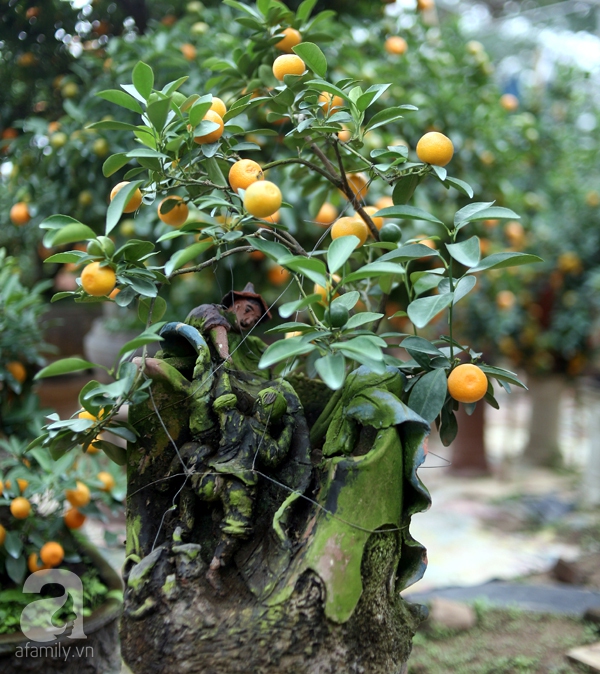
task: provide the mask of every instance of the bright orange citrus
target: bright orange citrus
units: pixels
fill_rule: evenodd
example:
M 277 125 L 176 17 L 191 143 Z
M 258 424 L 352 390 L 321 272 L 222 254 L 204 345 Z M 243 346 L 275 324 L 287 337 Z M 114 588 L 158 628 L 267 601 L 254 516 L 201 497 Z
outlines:
M 290 276 L 290 272 L 285 268 L 279 265 L 276 265 L 269 268 L 267 275 L 268 279 L 272 284 L 277 286 L 282 285 L 288 282 Z
M 81 527 L 84 523 L 86 519 L 86 515 L 85 515 L 75 508 L 70 508 L 65 514 L 63 518 L 66 526 L 70 529 L 77 529 Z
M 131 213 L 137 210 L 140 206 L 142 202 L 142 194 L 139 188 L 138 188 L 131 197 L 123 210 L 124 213 Z M 127 181 L 123 181 L 114 186 L 110 194 L 110 200 L 112 201 L 115 197 L 118 192 L 124 187 L 130 183 Z
M 287 54 L 277 57 L 275 60 L 272 67 L 273 73 L 278 80 L 283 81 L 285 75 L 302 75 L 306 70 L 306 66 L 303 60 L 298 56 L 294 54 Z
M 28 570 L 32 573 L 39 571 L 46 567 L 38 562 L 38 557 L 37 553 L 33 552 L 28 556 L 27 567 L 28 565 Z
M 424 163 L 440 166 L 446 166 L 452 158 L 454 152 L 454 148 L 450 139 L 445 135 L 435 131 L 425 133 L 417 143 L 416 152 L 419 159 Z
M 325 114 L 329 114 L 330 110 L 334 111 L 344 105 L 344 100 L 339 95 L 335 95 L 328 92 L 322 92 L 318 98 L 318 102 L 322 109 Z
M 240 188 L 246 190 L 250 185 L 258 180 L 264 180 L 264 175 L 260 166 L 257 162 L 249 159 L 243 159 L 236 162 L 231 166 L 228 177 L 230 185 L 236 194 Z
M 81 284 L 85 292 L 92 296 L 99 297 L 108 295 L 114 288 L 116 284 L 116 273 L 112 268 L 105 266 L 101 268 L 100 262 L 96 261 L 89 264 L 84 268 L 81 274 Z
M 106 471 L 102 471 L 97 474 L 97 478 L 103 485 L 100 491 L 105 491 L 109 492 L 114 488 L 116 483 L 115 479 L 112 474 Z
M 26 479 L 21 478 L 17 478 L 17 483 L 21 494 L 25 491 L 29 483 Z
M 291 49 L 301 43 L 302 37 L 299 31 L 291 27 L 289 27 L 277 32 L 285 35 L 281 40 L 273 45 L 278 49 L 289 54 L 293 53 Z
M 221 98 L 217 97 L 213 96 L 213 97 L 210 109 L 218 114 L 222 118 L 226 115 L 227 109 L 225 104 Z
M 377 229 L 377 230 L 381 230 L 384 224 L 384 217 L 374 217 L 374 213 L 376 213 L 379 209 L 375 206 L 366 206 L 363 210 L 370 216 L 373 223 Z
M 64 560 L 64 549 L 58 542 L 50 541 L 43 545 L 40 551 L 40 557 L 42 562 L 47 566 L 53 568 L 59 565 Z
M 29 515 L 31 511 L 31 505 L 28 499 L 19 496 L 15 498 L 11 501 L 10 508 L 11 514 L 17 519 L 26 519 Z
M 314 222 L 320 225 L 328 226 L 334 221 L 338 214 L 337 209 L 330 202 L 325 202 L 321 207 L 318 213 L 316 214 Z
M 160 203 L 158 207 L 158 216 L 160 220 L 169 225 L 174 227 L 178 227 L 185 223 L 189 215 L 189 209 L 181 196 L 174 195 L 165 198 Z M 167 212 L 161 214 L 161 207 L 168 201 L 177 202 L 173 208 Z
M 11 207 L 9 215 L 11 222 L 17 226 L 21 226 L 26 224 L 30 221 L 31 217 L 27 204 L 24 202 L 17 202 Z
M 391 196 L 386 195 L 379 198 L 375 203 L 376 208 L 379 210 L 390 207 L 394 206 L 393 200 Z
M 224 123 L 222 118 L 214 109 L 209 109 L 205 115 L 202 121 L 210 121 L 215 123 L 219 126 L 215 130 L 203 135 L 194 137 L 194 141 L 198 144 L 208 144 L 217 142 L 222 136 L 224 129 Z
M 20 383 L 22 383 L 26 380 L 27 376 L 27 372 L 25 366 L 21 362 L 17 361 L 12 361 L 6 364 L 7 371 Z
M 342 124 L 343 128 L 342 130 L 337 133 L 338 138 L 340 142 L 345 143 L 349 141 L 351 139 L 352 135 L 351 131 L 349 130 L 347 126 Z
M 394 55 L 402 55 L 408 50 L 408 45 L 406 41 L 403 37 L 395 35 L 387 38 L 384 44 L 384 47 L 387 52 Z
M 66 498 L 73 507 L 82 507 L 88 504 L 91 499 L 90 489 L 82 481 L 76 481 L 77 489 L 69 489 L 65 491 Z
M 451 397 L 459 402 L 468 403 L 473 403 L 479 401 L 485 396 L 488 386 L 488 381 L 486 375 L 480 368 L 473 364 L 462 364 L 453 369 L 448 378 L 448 390 Z
M 331 236 L 333 240 L 344 236 L 353 235 L 358 237 L 360 241 L 356 247 L 359 248 L 365 243 L 369 235 L 369 229 L 365 222 L 358 216 L 347 216 L 338 219 L 333 225 L 331 229 Z
M 351 190 L 355 196 L 361 199 L 365 199 L 368 191 L 368 180 L 367 176 L 363 173 L 356 173 L 347 176 L 347 180 Z
M 259 218 L 266 218 L 274 214 L 280 207 L 282 203 L 282 195 L 280 190 L 277 185 L 269 181 L 264 180 L 254 182 L 246 189 L 244 197 L 244 207 L 253 216 Z
M 4 526 L 0 525 L 0 546 L 4 545 L 5 540 L 6 536 L 6 530 Z

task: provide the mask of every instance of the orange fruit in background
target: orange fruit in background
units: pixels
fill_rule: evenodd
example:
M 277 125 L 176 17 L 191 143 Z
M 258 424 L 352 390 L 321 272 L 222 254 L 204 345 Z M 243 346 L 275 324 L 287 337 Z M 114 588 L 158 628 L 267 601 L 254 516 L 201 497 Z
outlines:
M 377 229 L 377 230 L 381 230 L 384 224 L 384 217 L 373 217 L 375 213 L 379 210 L 376 206 L 366 206 L 363 210 L 370 216 L 373 223 Z
M 189 209 L 181 196 L 174 195 L 165 198 L 160 202 L 157 210 L 159 219 L 163 222 L 171 226 L 176 227 L 180 226 L 185 223 L 189 215 Z M 176 202 L 174 207 L 167 212 L 161 213 L 161 208 L 167 201 Z
M 504 233 L 508 240 L 511 246 L 516 247 L 520 247 L 524 243 L 525 239 L 525 231 L 523 227 L 520 222 L 516 221 L 510 221 L 505 224 L 504 229 Z
M 64 550 L 61 544 L 51 541 L 43 545 L 40 551 L 40 558 L 45 565 L 51 568 L 58 566 L 64 560 Z
M 329 226 L 336 218 L 338 214 L 338 210 L 329 202 L 325 202 L 321 207 L 315 217 L 314 222 L 320 225 Z
M 301 43 L 302 37 L 299 31 L 291 27 L 286 28 L 276 32 L 285 35 L 279 42 L 275 43 L 275 48 L 287 53 L 292 53 L 292 48 Z
M 340 142 L 345 143 L 349 141 L 351 139 L 352 135 L 351 131 L 344 125 L 342 125 L 343 129 L 337 133 L 338 138 Z
M 369 235 L 369 229 L 365 222 L 360 217 L 356 216 L 348 216 L 340 218 L 334 223 L 331 229 L 331 236 L 333 240 L 344 236 L 353 235 L 359 237 L 359 244 L 355 247 L 360 248 L 365 242 Z
M 385 50 L 390 54 L 397 55 L 401 55 L 405 53 L 408 49 L 408 45 L 406 41 L 403 37 L 395 35 L 397 36 L 391 36 L 387 38 L 384 44 Z
M 76 481 L 77 489 L 69 489 L 65 491 L 66 498 L 73 507 L 82 507 L 88 504 L 91 499 L 90 489 L 82 481 Z
M 17 482 L 19 489 L 20 493 L 23 493 L 26 489 L 29 483 L 26 479 L 21 478 L 17 478 Z
M 101 268 L 100 262 L 96 261 L 89 264 L 82 270 L 81 277 L 81 284 L 85 292 L 92 296 L 99 297 L 108 295 L 114 288 L 116 284 L 116 273 L 112 268 L 105 266 Z
M 250 185 L 258 180 L 263 180 L 264 176 L 262 169 L 258 163 L 249 159 L 243 159 L 236 162 L 231 166 L 228 177 L 231 188 L 237 193 L 239 189 L 247 189 Z
M 391 196 L 381 196 L 375 203 L 375 207 L 379 210 L 390 207 L 394 206 L 393 200 Z
M 486 375 L 480 368 L 473 364 L 461 364 L 452 370 L 448 378 L 448 390 L 451 397 L 459 402 L 466 403 L 473 403 L 479 401 L 485 396 L 488 386 L 488 381 Z
M 503 290 L 498 293 L 496 299 L 496 303 L 498 308 L 502 310 L 508 310 L 512 308 L 515 304 L 516 298 L 513 292 L 509 290 Z
M 197 55 L 197 51 L 194 45 L 189 43 L 185 43 L 180 46 L 180 50 L 186 60 L 191 61 L 195 59 Z
M 25 366 L 21 362 L 17 361 L 12 361 L 6 364 L 6 369 L 14 378 L 17 382 L 22 383 L 26 380 L 27 376 L 27 372 Z
M 213 96 L 211 105 L 210 109 L 218 114 L 222 118 L 224 117 L 227 111 L 226 105 L 221 98 Z
M 321 303 L 326 305 L 329 303 L 328 298 L 328 293 L 330 294 L 333 287 L 333 283 L 329 280 L 326 288 L 316 283 L 315 283 L 313 288 L 313 292 L 321 296 Z M 332 279 L 336 284 L 341 281 L 341 277 L 337 274 L 333 274 Z M 337 292 L 331 299 L 340 296 Z
M 32 573 L 39 571 L 46 567 L 38 562 L 38 557 L 37 553 L 33 552 L 28 557 L 27 564 L 28 570 Z
M 82 513 L 76 508 L 70 508 L 65 514 L 63 518 L 66 526 L 70 529 L 77 529 L 81 527 L 84 523 L 86 519 L 86 515 Z
M 115 479 L 112 474 L 106 471 L 102 471 L 97 474 L 97 478 L 103 485 L 100 491 L 111 491 L 115 487 L 116 483 Z
M 10 511 L 13 516 L 17 519 L 26 519 L 29 515 L 31 511 L 31 505 L 28 499 L 19 496 L 12 500 L 10 506 Z
M 368 190 L 368 180 L 367 176 L 363 173 L 355 173 L 347 176 L 347 181 L 350 188 L 354 195 L 359 198 L 365 200 Z
M 285 284 L 289 280 L 290 276 L 290 272 L 285 268 L 279 265 L 276 265 L 269 268 L 267 275 L 268 279 L 272 284 L 277 286 Z
M 9 214 L 10 219 L 12 223 L 18 226 L 21 226 L 26 224 L 30 221 L 31 217 L 27 204 L 24 202 L 16 202 L 11 208 Z
M 424 163 L 445 167 L 450 161 L 454 153 L 454 148 L 450 139 L 442 133 L 433 131 L 425 134 L 418 142 L 416 148 L 416 152 L 419 159 Z
M 137 210 L 140 206 L 142 202 L 142 193 L 138 187 L 133 194 L 123 210 L 124 213 L 131 213 Z M 110 201 L 112 201 L 120 190 L 124 187 L 130 183 L 127 181 L 123 181 L 114 186 L 111 191 L 110 196 Z
M 265 222 L 273 225 L 279 223 L 280 219 L 280 211 L 278 210 L 270 216 L 262 219 Z
M 344 104 L 344 99 L 338 95 L 335 95 L 328 92 L 322 92 L 318 98 L 318 102 L 322 109 L 325 114 L 329 114 L 330 110 L 342 107 Z
M 246 190 L 243 201 L 245 209 L 252 215 L 257 218 L 267 218 L 275 213 L 280 207 L 282 203 L 282 195 L 280 190 L 277 185 L 269 181 L 264 180 L 252 183 Z
M 302 75 L 306 70 L 305 62 L 298 56 L 294 54 L 288 54 L 277 57 L 275 60 L 272 67 L 273 73 L 277 80 L 283 81 L 285 75 Z
M 203 118 L 203 121 L 210 121 L 216 123 L 219 127 L 208 133 L 200 136 L 194 137 L 194 141 L 198 144 L 208 144 L 216 142 L 221 138 L 224 130 L 224 123 L 222 118 L 214 109 L 209 109 Z
M 508 93 L 504 93 L 500 98 L 500 104 L 506 111 L 513 112 L 517 110 L 519 106 L 519 99 L 515 95 Z
M 417 9 L 420 11 L 427 11 L 431 10 L 435 7 L 435 3 L 434 0 L 417 0 Z
M 0 524 L 0 546 L 4 545 L 5 540 L 6 536 L 6 531 L 5 527 Z

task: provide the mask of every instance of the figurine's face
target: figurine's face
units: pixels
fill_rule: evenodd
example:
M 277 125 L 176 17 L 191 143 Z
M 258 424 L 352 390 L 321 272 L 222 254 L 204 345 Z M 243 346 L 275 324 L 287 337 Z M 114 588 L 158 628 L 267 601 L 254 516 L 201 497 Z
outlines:
M 237 299 L 234 302 L 230 310 L 236 315 L 237 323 L 240 329 L 247 330 L 253 327 L 260 319 L 262 315 L 262 308 L 259 303 L 248 299 Z

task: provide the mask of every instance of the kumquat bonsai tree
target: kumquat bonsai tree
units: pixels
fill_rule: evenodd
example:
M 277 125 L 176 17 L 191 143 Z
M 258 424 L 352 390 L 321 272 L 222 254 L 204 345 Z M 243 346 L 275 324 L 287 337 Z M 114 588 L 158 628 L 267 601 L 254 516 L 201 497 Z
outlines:
M 410 203 L 421 184 L 434 180 L 473 199 L 471 186 L 450 174 L 455 146 L 442 130 L 424 132 L 413 155 L 404 144 L 366 151 L 367 136 L 381 126 L 401 128 L 404 115 L 419 116 L 416 107 L 391 101 L 384 83 L 362 88 L 360 81 L 338 76 L 317 42 L 332 13 L 311 14 L 316 0 L 303 0 L 295 14 L 277 0 L 259 0 L 255 6 L 225 0 L 249 34 L 227 60 L 215 55 L 197 66 L 212 73 L 205 90 L 186 96 L 178 92 L 187 77 L 160 83 L 144 61 L 134 67 L 130 83 L 101 95 L 139 118 L 136 123 L 105 119 L 91 128 L 132 132 L 131 149 L 105 159 L 105 176 L 128 168 L 111 193 L 103 235 L 65 213 L 44 220 L 46 247 L 85 243 L 86 248 L 54 253 L 46 262 L 79 265 L 78 290 L 58 293 L 53 299 L 135 306 L 146 327 L 123 347 L 110 384 L 90 381 L 80 393 L 81 412 L 70 419 L 52 418 L 32 446 L 46 448 L 56 460 L 90 445 L 127 468 L 127 543 L 125 604 L 121 628 L 123 657 L 134 672 L 403 672 L 422 610 L 402 600 L 401 591 L 423 575 L 426 550 L 408 533 L 411 516 L 429 506 L 429 495 L 416 473 L 425 456 L 430 424 L 435 423 L 445 445 L 457 434 L 455 410 L 485 402 L 497 407 L 493 382 L 507 390 L 522 383 L 513 373 L 489 363 L 453 329 L 453 310 L 486 271 L 540 261 L 536 255 L 502 251 L 482 258 L 479 237 L 468 232 L 473 223 L 489 219 L 519 220 L 517 213 L 489 202 L 470 202 L 445 221 Z M 212 270 L 225 292 L 220 304 L 200 295 L 188 316 L 165 322 L 166 290 L 177 278 Z M 159 222 L 152 235 L 117 247 L 111 237 L 124 212 L 132 216 L 154 208 Z M 54 362 L 37 375 L 42 378 L 95 366 L 79 357 Z M 405 236 L 406 220 L 437 226 L 436 236 Z M 285 280 L 275 301 L 267 303 L 262 296 L 274 271 Z M 432 337 L 425 329 L 443 314 L 448 331 Z M 387 305 L 391 292 L 404 298 L 404 306 L 390 316 Z M 128 442 L 126 449 L 100 437 L 106 429 Z M 404 317 L 408 332 L 393 330 L 389 318 Z M 251 276 L 238 273 L 249 258 L 257 263 Z

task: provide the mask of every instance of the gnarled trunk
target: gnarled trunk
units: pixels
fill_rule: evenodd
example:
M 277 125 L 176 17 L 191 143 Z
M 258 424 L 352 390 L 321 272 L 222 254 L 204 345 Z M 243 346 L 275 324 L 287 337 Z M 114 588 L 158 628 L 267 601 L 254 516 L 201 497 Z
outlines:
M 151 400 L 130 410 L 130 419 L 141 435 L 128 451 L 127 547 L 125 608 L 121 626 L 122 656 L 136 674 L 194 672 L 205 674 L 257 673 L 324 674 L 336 672 L 404 673 L 413 635 L 422 617 L 422 607 L 409 605 L 399 593 L 425 571 L 425 551 L 408 533 L 411 515 L 428 507 L 430 497 L 415 473 L 423 458 L 428 425 L 399 401 L 403 380 L 392 368 L 384 375 L 373 375 L 362 368 L 349 376 L 342 392 L 334 395 L 308 380 L 268 381 L 233 367 L 200 369 L 196 358 L 177 355 L 169 343 L 148 370 L 154 381 Z M 250 469 L 257 483 L 234 492 L 250 511 L 235 510 L 225 487 L 217 499 L 212 492 L 242 476 L 250 482 L 247 472 L 225 473 L 219 453 L 236 451 L 238 464 L 252 439 L 253 411 L 266 390 L 283 394 L 295 428 L 289 442 L 283 440 L 289 419 L 265 424 L 255 455 L 267 441 L 287 450 L 283 459 L 267 467 L 256 460 Z M 240 536 L 232 534 L 237 516 Z M 185 379 L 198 385 L 187 391 Z M 232 554 L 218 553 L 229 546 Z

